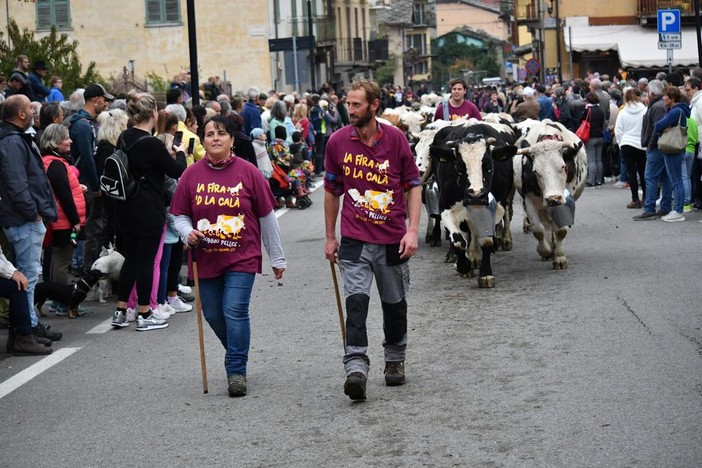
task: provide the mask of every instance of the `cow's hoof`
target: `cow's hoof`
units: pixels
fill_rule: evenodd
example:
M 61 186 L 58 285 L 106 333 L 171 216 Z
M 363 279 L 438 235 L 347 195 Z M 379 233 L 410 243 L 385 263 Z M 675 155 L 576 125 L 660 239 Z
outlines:
M 428 235 L 426 236 L 425 237 L 425 243 L 431 243 L 432 241 L 431 237 L 432 236 Z
M 501 250 L 506 251 L 511 251 L 513 246 L 513 245 L 512 241 L 502 241 L 501 244 Z
M 459 272 L 459 275 L 461 278 L 468 279 L 476 277 L 473 271 L 469 271 L 471 272 L 463 273 Z
M 478 280 L 478 284 L 480 288 L 494 288 L 495 286 L 495 281 L 494 276 L 486 276 L 484 277 L 479 277 Z
M 564 270 L 568 268 L 568 263 L 566 258 L 565 257 L 561 257 L 553 261 L 553 269 L 556 270 Z
M 440 247 L 442 243 L 442 241 L 440 237 L 436 238 L 432 238 L 430 241 L 430 246 L 433 247 Z

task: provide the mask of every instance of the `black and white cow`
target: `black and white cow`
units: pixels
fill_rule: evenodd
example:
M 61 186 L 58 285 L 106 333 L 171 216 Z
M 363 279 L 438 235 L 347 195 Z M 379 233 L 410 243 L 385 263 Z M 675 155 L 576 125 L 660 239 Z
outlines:
M 430 244 L 432 247 L 441 246 L 441 214 L 438 204 L 439 193 L 438 186 L 436 179 L 431 170 L 431 163 L 430 148 L 433 143 L 434 138 L 440 129 L 449 126 L 463 126 L 474 123 L 479 123 L 474 119 L 469 120 L 463 119 L 452 121 L 440 120 L 429 123 L 420 133 L 418 141 L 412 147 L 415 154 L 415 159 L 423 181 L 422 201 L 425 206 L 428 218 L 425 238 L 425 242 Z
M 563 241 L 568 231 L 566 222 L 572 224 L 575 202 L 583 192 L 587 176 L 587 155 L 580 139 L 559 123 L 548 120 L 543 121 L 527 120 L 517 125 L 523 134 L 517 142 L 521 148 L 513 159 L 514 177 L 514 185 L 524 200 L 525 211 L 529 221 L 533 235 L 538 241 L 537 251 L 544 261 L 552 260 L 554 269 L 567 269 L 568 264 L 563 247 Z M 571 218 L 565 221 L 559 217 L 554 217 L 555 210 L 564 209 L 567 204 L 572 212 Z
M 442 222 L 450 234 L 451 243 L 462 252 L 457 255 L 457 270 L 462 277 L 474 277 L 473 268 L 479 268 L 478 287 L 493 288 L 495 283 L 491 267 L 490 257 L 496 246 L 494 231 L 486 230 L 482 226 L 492 224 L 492 228 L 503 219 L 507 202 L 513 189 L 512 174 L 512 159 L 518 149 L 514 144 L 516 137 L 509 124 L 501 128 L 497 124 L 485 123 L 476 123 L 465 125 L 444 127 L 437 132 L 430 149 L 431 159 L 426 176 L 435 176 L 439 186 L 439 204 Z M 489 218 L 487 223 L 479 221 L 478 217 L 484 218 L 487 212 Z

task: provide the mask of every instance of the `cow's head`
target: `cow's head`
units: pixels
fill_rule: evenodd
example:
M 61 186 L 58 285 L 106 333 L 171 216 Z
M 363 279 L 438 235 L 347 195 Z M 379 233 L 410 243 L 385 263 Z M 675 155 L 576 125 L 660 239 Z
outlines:
M 464 202 L 465 205 L 487 205 L 491 185 L 493 168 L 493 162 L 490 150 L 490 146 L 494 144 L 495 138 L 486 138 L 480 134 L 473 134 L 471 133 L 456 141 L 448 141 L 445 146 L 457 149 L 460 160 L 465 167 Z
M 565 202 L 564 191 L 569 175 L 568 160 L 574 168 L 574 157 L 580 148 L 576 145 L 558 140 L 545 140 L 530 146 L 519 149 L 518 154 L 526 156 L 527 160 L 523 165 L 523 176 L 525 189 L 539 193 L 529 187 L 529 179 L 535 179 L 542 197 L 543 202 L 548 206 L 556 206 Z M 574 169 L 570 169 L 571 174 Z

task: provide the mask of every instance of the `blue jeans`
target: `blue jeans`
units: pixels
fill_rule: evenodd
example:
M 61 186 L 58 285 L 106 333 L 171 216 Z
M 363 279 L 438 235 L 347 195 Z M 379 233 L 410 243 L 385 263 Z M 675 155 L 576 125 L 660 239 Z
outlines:
M 683 204 L 685 197 L 685 191 L 682 174 L 682 166 L 685 153 L 669 154 L 664 154 L 665 167 L 672 186 L 674 198 L 674 210 L 679 213 L 683 213 Z
M 42 221 L 37 222 L 29 222 L 22 225 L 4 228 L 4 231 L 8 241 L 12 247 L 15 258 L 14 266 L 26 276 L 29 282 L 27 292 L 28 304 L 32 327 L 36 326 L 38 322 L 34 307 L 34 290 L 41 272 L 41 254 L 43 238 L 46 232 L 46 228 Z
M 160 264 L 159 285 L 157 293 L 157 301 L 160 305 L 166 302 L 168 272 L 173 244 L 164 243 L 163 246 L 161 259 Z
M 626 162 L 622 155 L 621 149 L 617 148 L 620 158 L 620 174 L 619 181 L 624 183 L 628 182 L 628 170 Z
M 691 181 L 692 169 L 695 156 L 693 153 L 688 153 L 686 152 L 683 157 L 682 166 L 682 177 L 685 195 L 684 200 L 684 205 L 689 205 L 692 201 L 692 185 Z
M 247 364 L 250 345 L 250 330 L 249 309 L 250 299 L 255 277 L 254 273 L 228 272 L 219 277 L 211 279 L 203 279 L 199 281 L 201 299 L 203 315 L 225 348 L 225 366 L 227 375 L 247 375 Z
M 671 211 L 672 187 L 665 168 L 665 162 L 664 155 L 657 149 L 648 149 L 646 152 L 647 160 L 645 168 L 646 197 L 644 202 L 643 211 L 653 213 L 656 211 L 655 204 L 659 191 L 658 189 L 659 181 L 662 187 L 662 197 L 660 207 L 661 211 L 666 212 Z

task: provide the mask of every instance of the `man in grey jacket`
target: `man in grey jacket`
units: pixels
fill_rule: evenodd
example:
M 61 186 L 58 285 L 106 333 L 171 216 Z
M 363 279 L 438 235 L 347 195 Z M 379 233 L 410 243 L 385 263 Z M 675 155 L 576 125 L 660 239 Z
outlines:
M 44 168 L 40 152 L 30 135 L 24 132 L 32 126 L 34 115 L 29 99 L 23 95 L 13 95 L 5 101 L 3 109 L 3 122 L 0 126 L 0 224 L 12 248 L 16 267 L 25 274 L 28 280 L 27 293 L 33 334 L 46 345 L 46 340 L 55 341 L 61 338 L 61 333 L 54 332 L 39 322 L 34 309 L 34 288 L 37 282 L 41 268 L 40 258 L 43 239 L 46 232 L 44 221 L 54 221 L 57 217 L 57 209 Z

